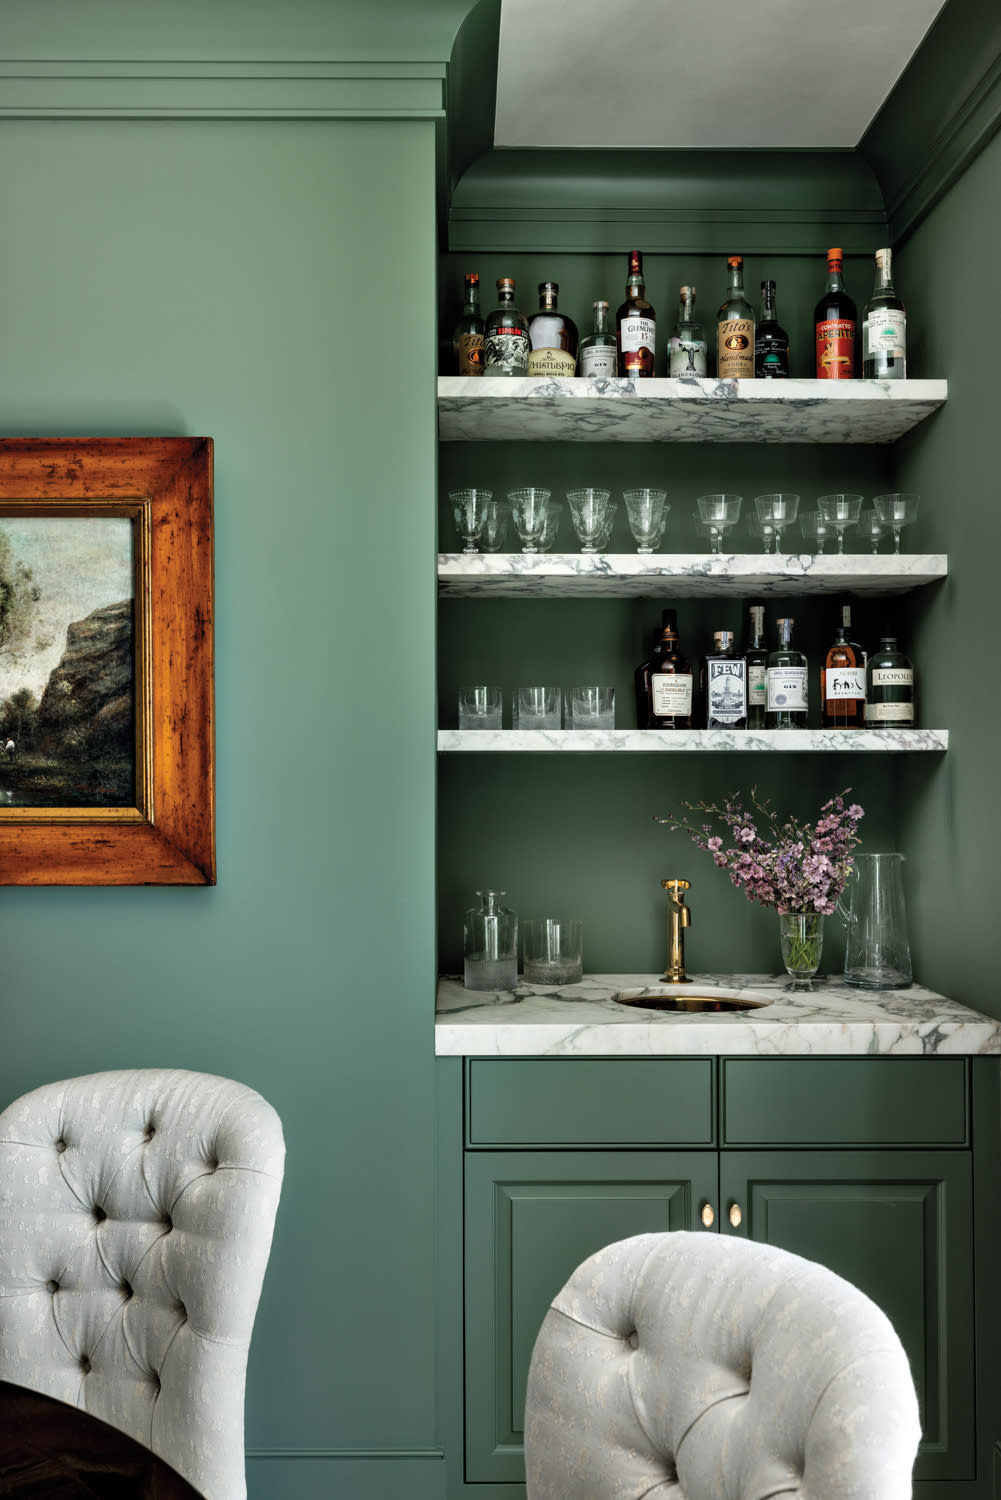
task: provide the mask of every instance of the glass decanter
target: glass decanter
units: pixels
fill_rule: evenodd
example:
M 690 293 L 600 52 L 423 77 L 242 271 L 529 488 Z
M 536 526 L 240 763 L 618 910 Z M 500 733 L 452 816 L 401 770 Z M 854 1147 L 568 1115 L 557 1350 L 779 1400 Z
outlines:
M 511 991 L 517 987 L 517 965 L 518 919 L 514 911 L 499 904 L 499 899 L 505 895 L 504 891 L 487 890 L 477 892 L 481 905 L 467 910 L 464 922 L 464 988 L 478 991 Z

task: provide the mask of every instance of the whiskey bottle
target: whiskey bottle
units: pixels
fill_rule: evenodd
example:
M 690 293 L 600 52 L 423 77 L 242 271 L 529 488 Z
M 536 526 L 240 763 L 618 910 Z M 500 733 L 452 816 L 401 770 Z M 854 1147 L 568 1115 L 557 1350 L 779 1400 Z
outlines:
M 556 282 L 548 281 L 539 285 L 539 311 L 529 319 L 530 352 L 527 373 L 534 377 L 572 377 L 576 374 L 578 339 L 578 331 L 575 322 L 557 309 L 559 287 Z
M 820 693 L 821 725 L 826 728 L 863 728 L 865 721 L 866 693 L 866 670 L 864 658 L 860 648 L 850 640 L 850 606 L 842 606 L 842 620 L 836 628 L 834 641 L 827 651 L 820 674 Z
M 662 612 L 663 629 L 650 658 L 636 670 L 636 686 L 638 722 L 640 728 L 687 729 L 692 727 L 693 690 L 694 684 L 691 664 L 678 649 L 677 618 L 674 608 Z
M 873 294 L 865 307 L 863 317 L 863 378 L 884 379 L 906 379 L 906 311 L 893 286 L 890 248 L 875 251 L 876 270 Z
M 707 373 L 707 344 L 703 334 L 703 327 L 695 318 L 696 287 L 683 286 L 680 290 L 680 302 L 678 316 L 669 344 L 668 357 L 668 373 L 670 377 L 704 377 Z
M 595 379 L 615 378 L 617 373 L 617 348 L 615 336 L 608 330 L 608 302 L 596 300 L 593 305 L 594 320 L 592 332 L 582 339 L 579 348 L 578 370 L 579 376 Z
M 778 645 L 768 656 L 766 672 L 766 727 L 774 729 L 806 728 L 808 717 L 808 665 L 806 656 L 792 646 L 793 618 L 784 618 L 777 621 Z
M 775 294 L 776 284 L 772 279 L 761 282 L 762 304 L 762 314 L 755 331 L 754 348 L 754 374 L 756 378 L 780 379 L 789 377 L 789 337 L 777 321 L 775 306 Z
M 461 315 L 453 330 L 453 348 L 456 365 L 456 373 L 460 376 L 482 376 L 484 372 L 484 335 L 485 325 L 479 308 L 479 274 L 467 273 L 464 279 L 464 301 Z
M 748 728 L 755 729 L 765 728 L 766 723 L 766 670 L 769 653 L 767 648 L 764 623 L 765 607 L 760 605 L 751 605 L 749 609 L 748 641 L 744 654 L 747 665 Z
M 527 375 L 530 345 L 527 323 L 515 303 L 515 278 L 499 278 L 497 282 L 498 305 L 487 319 L 484 340 L 484 375 L 488 377 L 519 377 Z
M 867 666 L 867 678 L 866 725 L 875 727 L 900 728 L 912 727 L 915 723 L 914 674 L 912 663 L 899 649 L 896 637 L 886 633 L 881 639 L 879 650 L 870 656 Z
M 733 631 L 723 630 L 714 632 L 714 650 L 708 653 L 704 659 L 702 670 L 702 697 L 706 728 L 736 730 L 748 728 L 747 663 L 745 657 L 737 653 Z
M 656 320 L 654 309 L 646 299 L 642 265 L 642 252 L 632 250 L 629 254 L 629 267 L 624 300 L 616 313 L 616 334 L 618 354 L 618 376 L 623 377 L 654 377 Z
M 720 379 L 752 378 L 754 374 L 754 356 L 755 334 L 753 309 L 745 297 L 743 287 L 743 258 L 739 255 L 731 255 L 727 261 L 729 278 L 728 295 L 717 312 L 717 371 Z
M 840 247 L 828 250 L 827 263 L 827 286 L 815 309 L 816 377 L 820 379 L 850 379 L 856 376 L 856 305 L 843 286 L 843 259 Z

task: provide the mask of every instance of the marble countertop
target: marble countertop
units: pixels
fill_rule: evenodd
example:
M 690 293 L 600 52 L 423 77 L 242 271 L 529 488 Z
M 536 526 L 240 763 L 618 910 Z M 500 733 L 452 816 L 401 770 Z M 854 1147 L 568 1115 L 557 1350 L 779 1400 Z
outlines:
M 647 975 L 594 975 L 568 986 L 530 986 L 522 982 L 514 993 L 465 991 L 461 979 L 447 976 L 439 979 L 435 1054 L 457 1056 L 788 1055 L 1001 1055 L 1001 1023 L 918 985 L 902 990 L 867 992 L 847 985 L 838 977 L 822 977 L 814 993 L 789 993 L 785 975 L 695 975 L 688 992 L 732 990 L 764 1005 L 744 1011 L 676 1013 L 623 1005 L 611 998 L 616 992 L 659 986 L 658 977 Z

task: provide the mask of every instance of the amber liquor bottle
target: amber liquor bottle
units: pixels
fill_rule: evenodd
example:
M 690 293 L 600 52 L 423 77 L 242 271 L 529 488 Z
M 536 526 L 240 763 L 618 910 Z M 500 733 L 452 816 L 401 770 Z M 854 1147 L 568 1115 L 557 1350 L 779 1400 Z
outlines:
M 616 313 L 616 334 L 618 353 L 618 373 L 619 377 L 646 378 L 654 376 L 656 320 L 654 307 L 646 300 L 641 251 L 630 251 L 629 256 L 629 267 L 624 300 Z
M 528 375 L 535 377 L 572 377 L 576 375 L 578 340 L 578 332 L 575 322 L 558 309 L 559 283 L 547 281 L 539 285 L 539 310 L 529 319 L 529 335 L 531 348 L 529 356 Z
M 844 288 L 842 251 L 839 247 L 828 250 L 826 288 L 815 309 L 816 377 L 820 379 L 853 379 L 857 373 L 857 354 L 856 343 L 857 311 L 856 304 Z
M 677 615 L 674 609 L 662 611 L 662 631 L 650 658 L 638 667 L 635 677 L 638 723 L 641 728 L 664 729 L 688 729 L 692 727 L 694 682 L 692 665 L 678 648 Z
M 850 640 L 850 606 L 842 606 L 842 621 L 836 628 L 834 641 L 826 653 L 820 676 L 821 727 L 847 729 L 864 728 L 866 700 L 866 670 L 864 657 L 859 647 Z
M 743 256 L 731 254 L 728 258 L 728 293 L 717 314 L 717 372 L 720 379 L 745 379 L 754 377 L 755 324 L 753 310 L 744 293 L 743 284 Z
M 706 729 L 742 730 L 747 728 L 747 665 L 745 657 L 736 651 L 734 632 L 723 630 L 714 632 L 714 649 L 704 657 L 701 678 L 701 694 Z
M 479 301 L 479 274 L 467 273 L 464 279 L 464 301 L 461 315 L 456 324 L 453 333 L 453 348 L 456 365 L 456 373 L 460 376 L 482 376 L 484 368 L 484 338 L 485 324 L 480 312 Z

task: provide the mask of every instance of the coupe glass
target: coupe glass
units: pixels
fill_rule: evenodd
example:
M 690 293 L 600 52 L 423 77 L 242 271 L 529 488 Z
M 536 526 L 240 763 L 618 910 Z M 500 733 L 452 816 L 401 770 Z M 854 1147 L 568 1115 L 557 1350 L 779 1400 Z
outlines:
M 670 508 L 666 503 L 667 492 L 659 489 L 640 488 L 625 490 L 623 494 L 628 516 L 629 525 L 639 553 L 651 553 L 659 544 L 665 528 L 667 514 Z
M 449 492 L 449 498 L 453 507 L 456 529 L 460 537 L 465 542 L 464 553 L 477 553 L 477 543 L 481 536 L 486 518 L 487 506 L 492 500 L 492 491 L 484 489 L 466 489 Z
M 894 537 L 894 554 L 900 554 L 900 533 L 903 526 L 916 520 L 920 505 L 920 495 L 909 492 L 901 492 L 876 496 L 873 500 L 874 511 L 880 520 L 892 528 Z
M 886 534 L 887 528 L 874 510 L 868 510 L 861 513 L 858 523 L 858 535 L 865 541 L 870 542 L 872 556 L 877 554 L 879 541 Z
M 823 555 L 824 544 L 831 534 L 831 528 L 820 516 L 818 512 L 810 512 L 799 516 L 799 526 L 803 536 L 806 541 L 813 544 L 813 548 L 817 556 Z
M 848 527 L 858 522 L 863 498 L 862 494 L 842 493 L 834 493 L 817 498 L 818 513 L 825 522 L 836 530 L 838 538 L 837 547 L 838 554 L 844 553 L 844 533 Z
M 767 551 L 767 543 L 774 534 L 774 553 L 780 552 L 781 532 L 798 516 L 799 494 L 777 492 L 756 496 L 754 502 L 757 514 L 762 524 Z
M 522 542 L 522 552 L 537 553 L 545 528 L 551 493 L 549 489 L 532 487 L 507 492 L 515 527 Z
M 721 553 L 724 533 L 735 524 L 739 518 L 742 504 L 742 496 L 734 494 L 716 493 L 697 497 L 697 506 L 700 519 L 708 526 L 712 544 L 711 551 L 715 553 Z
M 486 507 L 485 519 L 479 541 L 480 548 L 483 552 L 498 553 L 505 550 L 511 514 L 510 506 L 503 501 L 491 500 Z
M 609 490 L 597 488 L 582 488 L 566 492 L 576 533 L 581 544 L 581 552 L 594 553 L 598 551 L 611 493 Z

